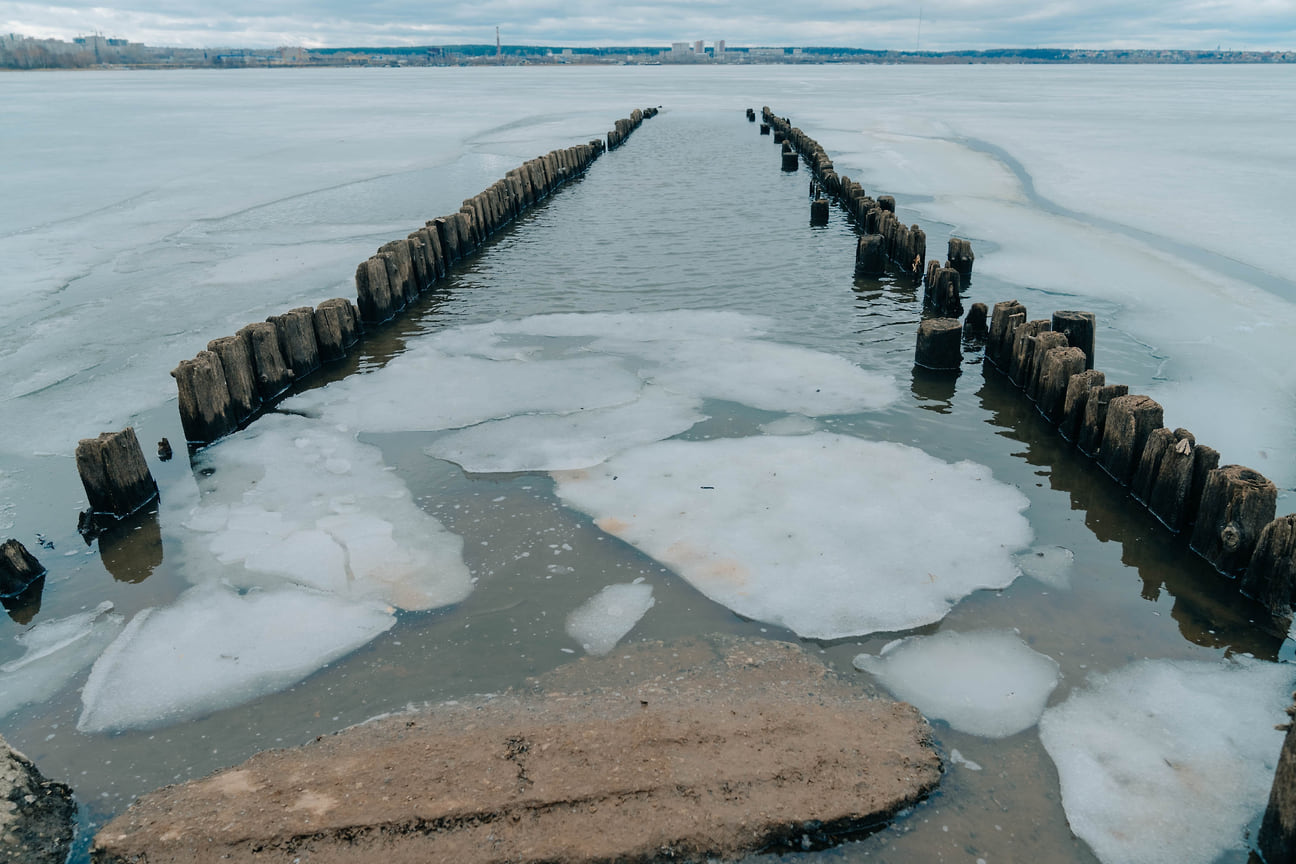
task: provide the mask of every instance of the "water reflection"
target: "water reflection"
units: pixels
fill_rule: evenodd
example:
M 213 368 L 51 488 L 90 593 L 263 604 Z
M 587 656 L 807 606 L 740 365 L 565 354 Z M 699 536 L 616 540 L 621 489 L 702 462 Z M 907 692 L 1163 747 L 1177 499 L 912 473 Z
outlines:
M 1235 583 L 1223 577 L 1187 547 L 1186 537 L 1174 535 L 1092 462 L 1064 440 L 1002 372 L 986 363 L 982 387 L 976 394 L 990 415 L 986 422 L 1002 431 L 996 433 L 1027 445 L 1025 451 L 1013 454 L 1042 469 L 1036 472 L 1052 489 L 1069 494 L 1071 510 L 1084 512 L 1084 525 L 1099 541 L 1120 543 L 1122 563 L 1137 570 L 1141 596 L 1145 601 L 1156 602 L 1164 592 L 1174 599 L 1171 614 L 1184 638 L 1200 646 L 1248 653 L 1275 661 L 1286 633 L 1264 608 L 1239 594 Z
M 941 414 L 951 413 L 957 382 L 961 375 L 961 370 L 935 370 L 914 365 L 912 372 L 911 391 L 917 398 L 921 408 Z
M 42 595 L 45 583 L 45 575 L 41 575 L 21 592 L 13 596 L 0 597 L 0 603 L 14 622 L 24 626 L 30 623 L 40 611 Z
M 151 508 L 134 515 L 105 530 L 98 536 L 100 556 L 105 567 L 116 581 L 135 584 L 143 582 L 163 563 L 163 546 L 157 508 Z

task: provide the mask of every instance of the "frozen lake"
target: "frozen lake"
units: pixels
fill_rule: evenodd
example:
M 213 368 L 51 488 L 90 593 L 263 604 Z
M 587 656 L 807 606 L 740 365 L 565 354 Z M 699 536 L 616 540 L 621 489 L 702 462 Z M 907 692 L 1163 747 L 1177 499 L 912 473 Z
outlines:
M 894 194 L 902 221 L 923 225 L 934 256 L 951 232 L 972 239 L 977 257 L 969 301 L 1021 300 L 1037 318 L 1068 307 L 1098 314 L 1097 367 L 1165 405 L 1166 421 L 1278 482 L 1285 514 L 1296 482 L 1296 385 L 1288 371 L 1296 323 L 1296 284 L 1283 264 L 1287 189 L 1296 188 L 1296 71 L 1288 67 L 905 67 L 316 70 L 6 75 L 1 217 L 0 522 L 50 568 L 41 592 L 0 617 L 0 733 L 78 793 L 87 827 L 121 811 L 139 793 L 405 706 L 497 691 L 623 640 L 717 632 L 805 640 L 870 693 L 893 692 L 924 710 L 951 765 L 939 795 L 874 838 L 789 860 L 1245 860 L 1244 831 L 1266 791 L 1281 737 L 1272 731 L 1295 678 L 1293 642 L 1050 432 L 1023 398 L 970 357 L 957 381 L 915 374 L 910 364 L 921 299 L 904 281 L 853 279 L 853 232 L 836 210 L 827 228 L 808 227 L 807 173 L 781 174 L 776 150 L 741 113 L 767 104 L 807 131 L 871 194 Z M 195 458 L 156 463 L 152 442 L 182 439 L 169 370 L 213 339 L 287 308 L 354 294 L 353 268 L 379 245 L 449 211 L 528 158 L 604 134 L 615 119 L 649 104 L 664 110 L 577 181 L 494 239 L 400 321 L 269 417 Z M 162 490 L 160 509 L 125 537 L 85 546 L 74 530 L 84 499 L 71 456 L 77 439 L 135 424 Z

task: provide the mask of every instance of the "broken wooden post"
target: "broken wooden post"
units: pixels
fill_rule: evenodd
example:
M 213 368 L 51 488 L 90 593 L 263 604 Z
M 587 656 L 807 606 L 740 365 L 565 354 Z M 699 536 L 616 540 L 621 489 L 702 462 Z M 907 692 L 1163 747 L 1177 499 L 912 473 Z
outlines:
M 811 225 L 816 226 L 827 225 L 829 217 L 829 201 L 825 198 L 819 197 L 811 202 L 810 221 Z
M 11 538 L 0 545 L 0 597 L 10 597 L 21 593 L 46 572 L 38 560 L 16 539 Z
M 1094 369 L 1095 319 L 1093 313 L 1069 310 L 1054 311 L 1052 318 L 1052 330 L 1066 334 L 1069 345 L 1079 348 L 1086 354 L 1086 369 Z
M 238 426 L 221 362 L 218 355 L 210 351 L 200 351 L 193 359 L 183 361 L 170 373 L 177 383 L 180 416 L 187 441 L 192 444 L 207 444 L 235 430 Z
M 298 307 L 280 315 L 271 316 L 266 320 L 276 327 L 281 353 L 296 381 L 300 381 L 320 366 L 319 349 L 315 334 L 314 321 L 314 310 L 310 307 Z
M 1049 329 L 1050 321 L 1040 319 L 1026 322 L 1016 327 L 1013 333 L 1012 351 L 1007 370 L 1011 381 L 1019 387 L 1024 387 L 1026 382 L 1025 376 L 1028 370 L 1035 344 L 1032 338 Z
M 883 211 L 894 214 L 896 209 L 896 203 L 894 197 L 889 195 L 884 195 L 877 198 L 879 208 Z
M 1178 428 L 1173 431 L 1173 440 L 1160 439 L 1170 447 L 1161 455 L 1149 488 L 1140 494 L 1151 512 L 1171 530 L 1177 533 L 1183 530 L 1196 519 L 1206 476 L 1219 465 L 1219 453 L 1212 448 L 1197 444 L 1192 434 L 1186 429 Z M 1156 462 L 1155 453 L 1149 454 L 1149 448 L 1155 450 L 1157 445 L 1150 436 L 1144 457 Z
M 1163 410 L 1161 405 L 1145 395 L 1124 395 L 1114 399 L 1109 403 L 1102 441 L 1096 458 L 1106 472 L 1123 485 L 1128 485 L 1133 477 L 1149 437 L 1153 430 L 1163 426 Z
M 798 170 L 800 163 L 799 155 L 790 146 L 786 146 L 781 155 L 781 167 L 783 171 L 790 172 L 794 172 Z
M 764 135 L 769 135 L 771 131 L 770 125 L 767 123 L 760 124 L 759 134 Z
M 962 336 L 966 339 L 977 339 L 984 338 L 987 334 L 987 318 L 988 310 L 985 303 L 973 303 L 964 319 Z
M 1238 575 L 1248 564 L 1264 527 L 1275 518 L 1277 489 L 1274 483 L 1257 472 L 1240 465 L 1227 465 L 1209 472 L 1206 478 L 1197 518 L 1189 546 L 1225 575 Z
M 1128 394 L 1128 387 L 1124 385 L 1103 385 L 1090 390 L 1084 406 L 1084 415 L 1076 441 L 1077 445 L 1082 452 L 1090 456 L 1096 456 L 1102 443 L 1109 403 L 1114 399 Z
M 756 115 L 754 109 L 750 108 L 746 108 L 746 113 L 747 119 L 751 122 L 756 122 Z
M 206 347 L 220 359 L 230 401 L 230 408 L 235 425 L 242 425 L 252 417 L 261 404 L 261 398 L 257 390 L 253 362 L 247 341 L 237 336 L 229 336 L 211 340 Z
M 278 330 L 272 322 L 255 322 L 240 329 L 236 335 L 246 341 L 252 358 L 257 389 L 263 403 L 268 403 L 285 391 L 292 384 L 293 378 L 292 373 L 285 362 L 279 346 Z
M 1038 401 L 1041 380 L 1040 375 L 1045 353 L 1053 349 L 1069 347 L 1065 335 L 1046 330 L 1030 338 L 1029 357 L 1022 372 L 1022 386 L 1028 397 L 1033 401 Z
M 1292 719 L 1296 712 L 1296 707 L 1290 705 L 1287 710 L 1288 722 L 1285 726 L 1286 733 L 1280 754 L 1267 806 L 1257 837 L 1257 848 L 1264 861 L 1274 864 L 1296 861 L 1296 726 Z
M 1039 368 L 1036 399 L 1039 410 L 1055 426 L 1063 421 L 1069 382 L 1074 376 L 1084 371 L 1085 354 L 1078 348 L 1067 346 L 1051 348 L 1044 352 Z
M 945 317 L 958 317 L 963 311 L 959 287 L 959 274 L 954 269 L 942 268 L 935 271 L 935 278 L 928 281 L 924 294 L 924 306 L 936 314 Z
M 1244 593 L 1262 603 L 1277 617 L 1291 618 L 1293 601 L 1296 597 L 1296 515 L 1288 515 L 1271 521 L 1262 530 L 1242 581 L 1241 589 Z M 1296 817 L 1296 809 L 1292 815 Z
M 1068 381 L 1059 431 L 1066 440 L 1076 442 L 1083 426 L 1087 401 L 1092 390 L 1105 386 L 1105 376 L 1103 372 L 1094 370 L 1087 370 L 1071 377 Z
M 360 323 L 354 306 L 345 298 L 336 298 L 320 302 L 314 311 L 314 324 L 321 362 L 328 362 L 345 358 L 348 349 L 357 342 Z
M 974 256 L 969 240 L 951 237 L 948 242 L 947 260 L 948 265 L 959 272 L 961 279 L 962 287 L 966 289 L 970 280 Z
M 102 434 L 93 439 L 82 439 L 77 446 L 75 455 L 76 463 L 92 515 L 123 519 L 158 497 L 158 488 L 150 472 L 133 428 L 127 427 L 119 432 Z M 208 355 L 214 360 L 216 356 L 206 352 L 199 353 Z
M 930 369 L 943 370 L 959 369 L 961 362 L 961 324 L 957 318 L 932 318 L 922 321 L 918 329 L 915 357 L 915 365 Z
M 357 303 L 364 321 L 375 323 L 386 321 L 392 317 L 394 308 L 391 288 L 388 277 L 386 262 L 379 256 L 372 256 L 358 266 L 355 275 L 355 281 L 357 288 Z
M 997 302 L 993 307 L 989 332 L 987 339 L 986 356 L 993 364 L 1002 370 L 1007 371 L 1010 352 L 1012 329 L 1009 318 L 1014 315 L 1020 315 L 1020 321 L 1025 322 L 1027 313 L 1025 307 L 1015 300 Z M 933 263 L 939 270 L 939 265 Z
M 860 237 L 857 245 L 855 265 L 855 276 L 874 277 L 886 274 L 887 260 L 884 237 L 877 234 L 868 234 Z

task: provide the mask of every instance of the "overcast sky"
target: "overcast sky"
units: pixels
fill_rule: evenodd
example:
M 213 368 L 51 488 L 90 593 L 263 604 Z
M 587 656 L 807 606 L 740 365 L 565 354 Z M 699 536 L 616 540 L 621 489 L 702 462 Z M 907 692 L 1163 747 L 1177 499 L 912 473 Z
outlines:
M 662 45 L 677 41 L 725 39 L 730 46 L 825 45 L 871 48 L 940 50 L 1006 47 L 1158 48 L 1296 50 L 1296 0 L 855 0 L 752 0 L 746 3 L 697 0 L 619 3 L 612 0 L 476 0 L 470 3 L 436 0 L 145 0 L 81 0 L 55 5 L 0 0 L 0 32 L 64 39 L 95 32 L 149 44 L 196 47 L 304 45 L 308 47 L 375 46 L 494 42 L 497 25 L 506 44 L 587 46 Z

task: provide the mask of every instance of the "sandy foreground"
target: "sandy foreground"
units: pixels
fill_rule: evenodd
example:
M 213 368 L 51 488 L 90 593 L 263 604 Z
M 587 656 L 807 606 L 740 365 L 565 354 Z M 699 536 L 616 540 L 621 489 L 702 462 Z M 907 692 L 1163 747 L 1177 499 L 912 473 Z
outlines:
M 649 861 L 730 858 L 766 848 L 816 848 L 879 825 L 935 788 L 942 770 L 925 721 L 907 704 L 869 698 L 798 646 L 780 642 L 714 637 L 617 649 L 609 659 L 581 659 L 537 681 L 533 690 L 381 718 L 297 748 L 263 752 L 232 769 L 148 794 L 103 828 L 94 841 L 95 861 L 105 862 L 513 862 Z

